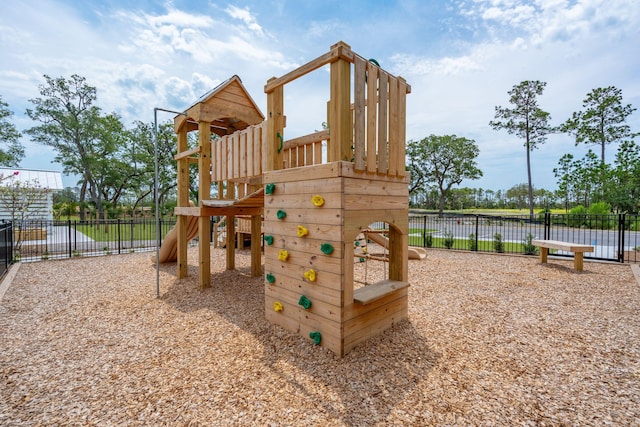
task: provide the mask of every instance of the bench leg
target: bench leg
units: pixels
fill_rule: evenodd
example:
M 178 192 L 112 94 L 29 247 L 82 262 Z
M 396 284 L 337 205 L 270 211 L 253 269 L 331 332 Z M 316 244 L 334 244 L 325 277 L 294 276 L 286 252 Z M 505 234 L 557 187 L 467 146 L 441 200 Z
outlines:
M 540 247 L 540 259 L 541 263 L 547 263 L 547 258 L 549 249 L 545 247 Z
M 575 252 L 574 259 L 574 267 L 576 271 L 583 271 L 583 252 Z

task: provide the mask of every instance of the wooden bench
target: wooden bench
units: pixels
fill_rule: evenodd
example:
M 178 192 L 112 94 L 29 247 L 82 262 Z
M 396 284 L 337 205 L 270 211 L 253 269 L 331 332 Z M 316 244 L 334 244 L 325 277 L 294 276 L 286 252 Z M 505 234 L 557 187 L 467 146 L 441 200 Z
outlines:
M 410 283 L 402 281 L 384 280 L 356 289 L 354 292 L 354 301 L 362 305 L 368 304 L 384 297 L 398 290 L 408 287 Z
M 556 249 L 574 253 L 574 267 L 576 271 L 583 271 L 583 259 L 584 252 L 594 252 L 594 246 L 590 245 L 578 244 L 552 240 L 537 240 L 532 240 L 532 244 L 540 248 L 540 257 L 541 263 L 547 263 L 547 260 L 549 249 Z

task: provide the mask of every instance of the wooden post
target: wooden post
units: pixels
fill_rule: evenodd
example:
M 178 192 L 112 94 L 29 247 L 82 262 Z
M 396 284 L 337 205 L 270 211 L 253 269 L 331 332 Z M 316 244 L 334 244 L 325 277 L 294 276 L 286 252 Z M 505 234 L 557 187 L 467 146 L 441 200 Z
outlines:
M 283 142 L 284 136 L 284 87 L 281 85 L 267 93 L 267 136 L 266 141 L 267 145 L 266 150 L 266 166 L 265 170 L 278 170 L 282 169 L 283 149 L 280 149 Z M 271 78 L 269 82 L 276 78 Z
M 236 233 L 235 220 L 235 216 L 231 215 L 227 215 L 226 218 L 226 269 L 231 270 L 235 269 L 235 243 Z
M 261 268 L 261 215 L 255 215 L 251 217 L 251 273 L 252 277 L 258 277 L 262 275 Z
M 211 181 L 210 169 L 211 143 L 210 139 L 211 133 L 209 122 L 203 121 L 198 121 L 198 130 L 200 153 L 198 160 L 199 178 L 199 203 L 202 207 L 201 201 L 210 199 Z M 198 220 L 199 252 L 199 275 L 201 288 L 207 288 L 211 286 L 210 261 L 210 217 L 206 216 L 200 216 Z
M 329 122 L 330 124 L 330 137 L 328 150 L 328 161 L 331 162 L 343 160 L 346 161 L 351 161 L 352 157 L 352 127 L 351 123 L 352 115 L 350 109 L 350 62 L 341 58 L 331 63 L 330 69 L 331 73 L 330 82 L 330 97 L 331 97 Z M 340 42 L 332 46 L 332 50 L 350 49 L 350 45 Z M 339 52 L 337 56 L 341 56 Z
M 178 215 L 177 220 L 177 276 L 179 279 L 187 277 L 187 247 L 188 243 L 187 238 L 187 218 L 183 215 Z M 188 158 L 184 157 L 177 160 L 177 205 L 181 207 L 189 207 L 189 167 Z M 184 152 L 188 149 L 187 140 L 187 127 L 183 126 L 178 133 L 177 137 L 178 141 L 178 153 Z

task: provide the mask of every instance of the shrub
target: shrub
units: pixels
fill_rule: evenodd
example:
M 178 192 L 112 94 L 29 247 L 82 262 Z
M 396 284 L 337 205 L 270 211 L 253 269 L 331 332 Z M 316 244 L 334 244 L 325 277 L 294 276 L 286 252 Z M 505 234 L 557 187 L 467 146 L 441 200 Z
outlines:
M 477 251 L 478 247 L 478 245 L 476 237 L 474 233 L 470 233 L 468 239 L 468 249 L 471 251 Z
M 613 222 L 610 217 L 611 211 L 611 205 L 605 202 L 597 202 L 590 205 L 587 211 L 590 217 L 589 220 L 589 228 L 608 229 L 612 228 Z
M 433 237 L 431 234 L 427 234 L 425 237 L 425 247 L 430 248 L 433 246 Z
M 455 241 L 453 236 L 453 232 L 448 231 L 444 233 L 443 245 L 444 244 L 445 249 L 451 249 L 453 246 Z
M 534 236 L 530 233 L 529 232 L 523 241 L 523 248 L 524 254 L 529 255 L 534 255 L 537 253 L 537 249 L 535 245 L 532 244 L 533 237 Z
M 582 205 L 578 205 L 570 210 L 568 216 L 568 225 L 571 227 L 579 228 L 586 224 L 587 212 L 586 208 Z
M 495 233 L 493 237 L 493 247 L 496 253 L 503 253 L 504 251 L 504 245 L 502 241 L 502 238 L 500 233 Z

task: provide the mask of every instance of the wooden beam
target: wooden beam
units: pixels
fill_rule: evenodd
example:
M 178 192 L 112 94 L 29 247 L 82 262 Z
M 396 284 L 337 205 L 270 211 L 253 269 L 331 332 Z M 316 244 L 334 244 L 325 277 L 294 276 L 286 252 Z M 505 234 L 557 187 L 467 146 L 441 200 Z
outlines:
M 282 86 L 279 86 L 267 94 L 267 110 L 266 162 L 266 166 L 265 170 L 278 170 L 282 169 L 283 150 L 280 145 L 283 141 L 284 135 L 284 91 Z
M 328 149 L 328 161 L 331 162 L 342 160 L 350 162 L 352 157 L 352 134 L 350 102 L 350 62 L 340 59 L 331 63 L 330 99 L 331 97 L 330 110 L 330 141 Z

